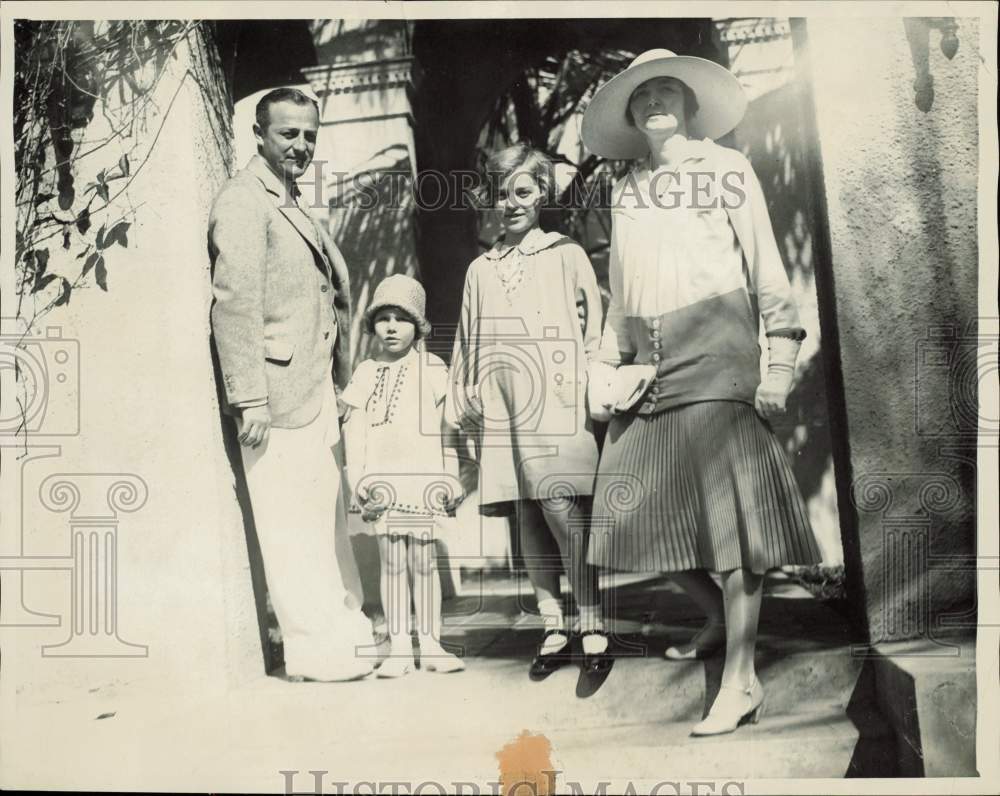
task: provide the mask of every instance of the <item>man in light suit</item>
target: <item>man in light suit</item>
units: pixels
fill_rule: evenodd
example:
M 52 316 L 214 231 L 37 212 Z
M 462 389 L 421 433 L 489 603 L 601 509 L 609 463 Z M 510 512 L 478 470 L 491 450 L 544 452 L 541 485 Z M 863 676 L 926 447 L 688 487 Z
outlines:
M 340 470 L 332 452 L 340 437 L 335 384 L 343 389 L 349 377 L 349 286 L 346 266 L 336 246 L 301 206 L 296 181 L 311 163 L 320 120 L 316 103 L 296 89 L 278 89 L 265 95 L 257 105 L 254 129 L 259 153 L 220 190 L 208 222 L 214 298 L 211 317 L 229 412 L 236 417 L 242 456 L 271 600 L 282 631 L 287 675 L 293 679 L 342 680 L 363 676 L 371 670 L 370 659 L 359 655 L 357 647 L 372 645 L 371 625 L 359 610 L 360 580 L 347 538 L 336 533 L 346 529 Z

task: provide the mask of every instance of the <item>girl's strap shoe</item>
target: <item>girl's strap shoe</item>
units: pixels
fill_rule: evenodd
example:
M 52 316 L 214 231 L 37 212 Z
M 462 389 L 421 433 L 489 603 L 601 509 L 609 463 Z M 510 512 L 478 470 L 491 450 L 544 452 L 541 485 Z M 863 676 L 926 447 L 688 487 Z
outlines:
M 610 648 L 610 642 L 605 631 L 601 630 L 588 630 L 581 633 L 581 639 L 594 635 L 598 635 L 604 637 L 606 641 L 605 649 L 601 652 L 592 654 L 584 653 L 576 690 L 576 695 L 581 698 L 586 698 L 593 695 L 603 684 L 609 675 L 615 660 Z
M 546 631 L 539 646 L 539 651 L 535 656 L 529 669 L 529 678 L 534 681 L 542 681 L 572 660 L 572 653 L 570 649 L 571 637 L 569 631 L 562 629 L 551 629 Z M 566 638 L 566 644 L 559 650 L 555 652 L 544 654 L 540 651 L 545 641 L 556 634 Z

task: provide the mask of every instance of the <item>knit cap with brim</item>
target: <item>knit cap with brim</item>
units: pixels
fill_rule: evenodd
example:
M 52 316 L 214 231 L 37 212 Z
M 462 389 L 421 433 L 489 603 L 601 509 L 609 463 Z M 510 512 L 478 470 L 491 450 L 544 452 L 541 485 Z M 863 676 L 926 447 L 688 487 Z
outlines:
M 412 317 L 418 327 L 421 337 L 425 337 L 430 333 L 431 327 L 425 316 L 426 296 L 424 289 L 420 283 L 411 277 L 401 274 L 394 274 L 382 280 L 376 289 L 372 301 L 365 314 L 366 325 L 371 326 L 378 311 L 386 307 L 398 307 Z

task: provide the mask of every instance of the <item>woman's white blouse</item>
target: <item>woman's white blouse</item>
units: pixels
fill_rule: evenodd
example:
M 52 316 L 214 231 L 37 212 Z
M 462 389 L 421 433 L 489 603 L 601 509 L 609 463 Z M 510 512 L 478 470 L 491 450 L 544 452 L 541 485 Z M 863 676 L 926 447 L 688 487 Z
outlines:
M 706 140 L 687 142 L 677 168 L 652 170 L 647 166 L 632 171 L 615 185 L 612 195 L 612 234 L 609 265 L 611 297 L 599 358 L 614 364 L 641 352 L 645 329 L 653 319 L 684 311 L 721 296 L 743 295 L 751 315 L 762 317 L 767 334 L 783 333 L 802 338 L 803 332 L 768 215 L 766 201 L 749 161 L 740 153 Z

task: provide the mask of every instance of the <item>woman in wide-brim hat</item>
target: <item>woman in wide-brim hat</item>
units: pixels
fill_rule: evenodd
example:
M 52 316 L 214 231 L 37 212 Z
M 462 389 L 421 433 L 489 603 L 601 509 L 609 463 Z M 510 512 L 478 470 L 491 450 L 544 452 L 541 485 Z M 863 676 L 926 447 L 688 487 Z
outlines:
M 726 659 L 721 688 L 707 717 L 691 731 L 698 736 L 731 732 L 745 720 L 757 720 L 765 699 L 753 665 L 764 572 L 777 566 L 818 562 L 819 553 L 794 476 L 768 421 L 784 412 L 800 342 L 804 336 L 758 180 L 744 155 L 713 142 L 733 129 L 745 113 L 748 102 L 735 76 L 714 62 L 652 49 L 599 89 L 587 110 L 581 127 L 584 144 L 597 155 L 638 161 L 612 192 L 612 234 L 609 271 L 611 299 L 603 335 L 599 366 L 591 373 L 590 411 L 610 423 L 597 474 L 590 562 L 616 570 L 669 572 L 706 613 L 708 622 L 688 644 L 668 648 L 668 659 L 701 658 L 725 646 Z M 625 413 L 610 414 L 617 397 L 609 368 L 625 363 L 652 365 L 656 374 L 643 398 Z M 758 325 L 762 317 L 770 347 L 767 374 L 761 381 Z M 709 573 L 720 576 L 721 591 Z

